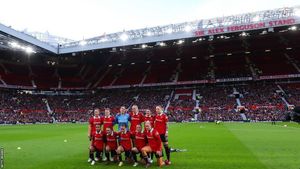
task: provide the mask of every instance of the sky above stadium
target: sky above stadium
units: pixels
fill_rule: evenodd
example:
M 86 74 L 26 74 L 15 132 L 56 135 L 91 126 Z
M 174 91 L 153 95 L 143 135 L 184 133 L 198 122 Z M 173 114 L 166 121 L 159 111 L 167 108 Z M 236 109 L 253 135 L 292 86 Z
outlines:
M 76 40 L 80 40 L 102 35 L 105 33 L 110 33 L 128 30 L 182 22 L 228 15 L 284 7 L 300 5 L 300 0 L 234 0 L 0 0 L 1 7 L 0 14 L 0 23 L 13 27 L 15 29 L 22 31 L 26 29 L 29 31 L 49 32 L 51 34 Z

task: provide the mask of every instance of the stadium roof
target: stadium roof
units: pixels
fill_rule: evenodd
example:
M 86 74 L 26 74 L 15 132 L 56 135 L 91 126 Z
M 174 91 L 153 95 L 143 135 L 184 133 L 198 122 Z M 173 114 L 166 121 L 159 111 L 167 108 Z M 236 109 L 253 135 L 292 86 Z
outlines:
M 295 25 L 300 23 L 300 6 L 290 7 L 280 8 L 236 15 L 226 16 L 209 19 L 167 25 L 120 32 L 105 35 L 81 41 L 76 41 L 74 42 L 61 44 L 57 46 L 53 46 L 37 39 L 31 36 L 0 24 L 0 31 L 2 36 L 6 36 L 5 40 L 1 41 L 0 44 L 3 47 L 12 47 L 19 48 L 28 52 L 36 52 L 35 47 L 43 49 L 56 54 L 70 53 L 84 51 L 107 48 L 111 48 L 130 45 L 151 43 L 155 42 L 159 43 L 159 42 L 205 36 L 211 36 L 233 32 L 244 32 L 252 30 L 263 29 L 284 26 Z M 21 42 L 28 43 L 23 46 L 18 44 Z

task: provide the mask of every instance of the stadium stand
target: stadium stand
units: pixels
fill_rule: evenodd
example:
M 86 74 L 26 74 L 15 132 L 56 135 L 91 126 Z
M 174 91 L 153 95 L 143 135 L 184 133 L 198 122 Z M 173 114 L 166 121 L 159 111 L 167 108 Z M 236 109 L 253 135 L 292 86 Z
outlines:
M 236 121 L 247 120 L 268 121 L 274 119 L 283 121 L 290 105 L 300 105 L 299 79 L 300 75 L 300 32 L 297 26 L 292 29 L 292 25 L 288 24 L 270 29 L 265 28 L 252 30 L 245 32 L 234 32 L 204 36 L 196 36 L 183 39 L 174 38 L 163 42 L 149 42 L 145 44 L 138 44 L 89 50 L 81 50 L 59 54 L 52 53 L 37 46 L 33 46 L 39 51 L 30 55 L 25 52 L 21 52 L 14 49 L 0 48 L 0 85 L 1 89 L 0 116 L 0 123 L 72 122 L 86 122 L 94 109 L 99 107 L 103 113 L 104 108 L 111 108 L 114 114 L 118 113 L 119 107 L 124 105 L 129 108 L 134 104 L 138 105 L 141 111 L 148 109 L 154 111 L 154 105 L 162 105 L 172 121 Z M 18 40 L 24 44 L 30 44 L 17 38 L 9 40 Z M 245 112 L 241 113 L 238 107 L 245 107 Z M 3 37 L 10 38 L 5 34 L 0 32 Z M 86 49 L 83 45 L 79 49 Z

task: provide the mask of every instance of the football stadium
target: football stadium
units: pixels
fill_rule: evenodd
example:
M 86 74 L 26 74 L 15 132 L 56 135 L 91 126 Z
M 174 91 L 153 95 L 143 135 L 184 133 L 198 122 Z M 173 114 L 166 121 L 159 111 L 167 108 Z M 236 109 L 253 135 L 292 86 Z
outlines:
M 65 30 L 66 37 L 35 31 L 18 29 L 6 21 L 15 18 L 0 11 L 0 169 L 52 169 L 137 168 L 212 169 L 300 169 L 300 3 L 271 6 L 278 1 L 269 1 L 267 7 L 250 9 L 246 4 L 255 2 L 245 2 L 242 12 L 232 14 L 196 16 L 195 20 L 184 17 L 184 22 L 169 23 L 175 21 L 150 23 L 152 14 L 144 15 L 149 8 L 142 1 L 126 0 L 127 6 L 133 7 L 128 14 L 116 11 L 102 16 L 90 16 L 110 19 L 114 15 L 132 15 L 135 10 L 141 13 L 147 25 L 123 29 L 122 20 L 113 22 L 110 30 L 120 30 L 107 33 L 96 32 L 88 38 L 75 38 L 68 35 L 76 30 L 67 28 L 73 17 L 83 33 L 91 19 L 81 20 L 67 11 L 67 7 L 76 9 L 69 0 L 69 6 L 57 7 L 58 11 L 65 10 L 65 14 L 59 14 L 62 18 L 46 15 L 48 10 L 57 10 L 42 4 L 29 5 L 30 0 L 27 5 L 14 4 L 17 10 L 11 12 L 17 15 L 17 23 L 27 24 L 21 18 L 23 8 L 51 24 L 57 30 Z M 153 12 L 169 20 L 173 16 L 171 3 L 169 7 L 164 7 L 165 13 L 159 13 L 160 7 Z M 195 6 L 192 1 L 170 1 L 186 11 L 192 10 L 188 5 Z M 113 0 L 112 5 L 118 9 L 120 4 L 126 2 Z M 167 2 L 154 0 L 155 5 L 162 6 Z M 3 3 L 3 10 L 11 10 L 10 6 Z M 103 5 L 101 9 L 108 11 L 114 11 L 107 6 Z M 55 24 L 56 19 L 62 20 L 65 25 Z M 96 0 L 97 4 L 107 4 L 107 1 Z M 85 0 L 82 4 L 94 3 Z M 102 21 L 100 25 L 109 25 Z M 85 8 L 86 12 L 94 10 Z M 180 12 L 183 16 L 188 13 Z

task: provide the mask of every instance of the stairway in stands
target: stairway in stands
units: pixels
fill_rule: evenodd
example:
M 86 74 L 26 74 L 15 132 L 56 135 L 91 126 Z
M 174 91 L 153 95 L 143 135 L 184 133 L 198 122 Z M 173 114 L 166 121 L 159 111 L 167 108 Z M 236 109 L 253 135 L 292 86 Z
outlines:
M 235 96 L 237 105 L 237 111 L 239 111 L 239 108 L 243 107 L 243 105 L 241 103 L 240 99 L 239 99 L 241 95 L 240 94 L 234 86 L 233 89 L 233 95 Z M 239 112 L 242 119 L 245 121 L 247 120 L 247 118 L 244 112 Z
M 175 91 L 176 90 L 172 90 L 172 91 L 168 100 L 165 107 L 164 112 L 168 112 L 167 111 L 173 98 Z
M 57 121 L 53 115 L 53 111 L 50 106 L 47 99 L 43 98 L 43 102 L 45 103 L 48 114 L 48 115 L 52 118 L 53 122 L 57 122 Z
M 282 100 L 288 108 L 290 105 L 286 99 L 285 99 L 284 95 L 286 95 L 285 91 L 283 89 L 280 85 L 277 85 L 277 86 L 279 90 L 276 92 L 281 93 L 283 94 L 280 94 Z

